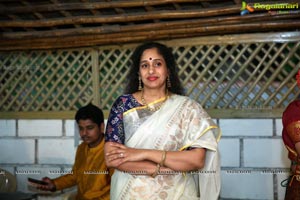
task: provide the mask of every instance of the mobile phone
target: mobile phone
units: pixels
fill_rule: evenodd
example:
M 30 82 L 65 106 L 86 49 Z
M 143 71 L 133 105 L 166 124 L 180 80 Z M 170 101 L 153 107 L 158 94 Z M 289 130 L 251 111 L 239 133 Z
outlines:
M 48 183 L 44 181 L 36 179 L 30 178 L 28 178 L 28 181 L 31 183 L 43 185 L 48 185 Z

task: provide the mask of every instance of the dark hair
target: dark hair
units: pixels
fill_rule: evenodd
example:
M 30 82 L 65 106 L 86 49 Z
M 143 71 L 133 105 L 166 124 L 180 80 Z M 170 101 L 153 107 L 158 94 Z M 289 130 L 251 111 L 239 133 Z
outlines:
M 102 124 L 100 123 L 104 123 L 104 116 L 102 110 L 96 106 L 91 103 L 87 105 L 83 107 L 82 107 L 76 112 L 75 119 L 78 124 L 79 120 L 86 120 L 88 119 L 92 121 L 98 125 L 99 126 Z
M 184 93 L 183 88 L 178 77 L 176 66 L 176 62 L 174 56 L 172 52 L 172 49 L 162 44 L 154 42 L 149 42 L 141 45 L 136 48 L 131 58 L 132 64 L 128 77 L 128 81 L 127 85 L 125 89 L 125 93 L 129 94 L 138 91 L 138 86 L 139 82 L 138 75 L 140 64 L 140 60 L 142 55 L 145 50 L 155 48 L 159 51 L 157 52 L 162 55 L 166 63 L 168 71 L 169 71 L 169 77 L 171 84 L 171 88 L 168 89 L 173 93 L 181 95 Z

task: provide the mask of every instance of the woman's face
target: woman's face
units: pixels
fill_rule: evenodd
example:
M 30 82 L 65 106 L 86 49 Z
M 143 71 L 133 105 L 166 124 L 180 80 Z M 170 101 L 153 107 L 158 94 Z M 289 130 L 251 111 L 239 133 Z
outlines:
M 168 71 L 165 60 L 164 60 L 163 56 L 159 54 L 157 49 L 156 48 L 152 48 L 150 49 L 146 49 L 143 53 L 141 57 L 140 62 L 139 72 L 145 89 L 165 89 L 166 85 L 166 80 L 168 75 Z

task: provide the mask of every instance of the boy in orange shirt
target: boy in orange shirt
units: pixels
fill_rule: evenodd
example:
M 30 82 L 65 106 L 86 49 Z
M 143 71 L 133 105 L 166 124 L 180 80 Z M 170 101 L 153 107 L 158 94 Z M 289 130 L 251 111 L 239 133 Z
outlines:
M 45 185 L 37 184 L 36 187 L 41 190 L 52 191 L 60 190 L 77 185 L 77 193 L 76 198 L 77 200 L 104 199 L 109 199 L 110 189 L 110 173 L 105 164 L 104 155 L 104 118 L 102 110 L 91 104 L 79 109 L 75 115 L 75 119 L 78 125 L 80 136 L 83 141 L 78 147 L 76 153 L 75 162 L 73 166 L 72 173 L 53 179 L 45 177 L 42 180 L 47 183 Z

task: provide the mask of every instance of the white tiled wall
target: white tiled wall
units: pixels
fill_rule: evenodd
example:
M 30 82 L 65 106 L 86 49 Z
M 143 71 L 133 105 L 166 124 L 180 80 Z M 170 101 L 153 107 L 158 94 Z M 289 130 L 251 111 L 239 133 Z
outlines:
M 227 171 L 222 171 L 222 181 L 221 196 L 222 198 L 235 199 L 274 199 L 273 192 L 273 178 L 272 174 L 263 174 L 259 172 L 252 171 L 246 172 L 248 171 L 242 172 L 234 171 L 234 173 Z
M 281 119 L 218 119 L 217 121 L 222 131 L 222 137 L 219 144 L 222 170 L 222 180 L 221 199 L 245 199 L 256 200 L 261 199 L 270 200 L 268 199 L 282 200 L 286 189 L 279 184 L 288 177 L 289 160 L 287 158 L 287 152 L 281 139 L 281 134 L 282 128 Z M 15 174 L 17 178 L 19 191 L 29 192 L 31 191 L 26 182 L 27 177 L 40 178 L 45 176 L 54 177 L 61 175 L 48 173 L 51 170 L 62 170 L 71 168 L 74 160 L 76 149 L 74 144 L 75 120 L 0 120 L 0 167 L 9 171 Z M 52 199 L 59 199 L 56 193 Z
M 55 171 L 62 172 L 65 168 L 70 169 L 74 161 L 76 150 L 74 143 L 74 120 L 0 120 L 0 168 L 8 171 L 14 174 L 17 179 L 17 190 L 23 192 L 41 192 L 32 187 L 27 184 L 27 178 L 30 177 L 39 179 L 46 176 L 52 178 L 62 175 L 58 173 L 50 173 L 55 170 Z M 62 200 L 61 191 L 52 194 L 51 192 L 47 192 L 38 198 L 42 200 L 46 199 L 53 200 Z
M 259 139 L 255 138 L 257 139 L 244 139 L 244 165 L 248 167 L 269 167 L 273 168 L 280 167 L 286 167 L 286 163 L 288 163 L 287 155 L 287 151 L 284 146 L 282 139 L 278 138 L 274 139 L 262 138 Z
M 0 139 L 0 150 L 1 154 L 0 159 L 0 163 L 17 164 L 34 164 L 35 156 L 35 143 L 34 139 L 30 139 L 10 138 L 2 138 L 4 139 Z
M 75 126 L 75 122 L 76 124 L 75 120 L 66 120 L 65 123 L 65 130 L 66 136 L 74 136 L 75 130 L 74 131 Z
M 273 128 L 272 121 L 271 119 L 221 119 L 220 122 L 220 127 L 222 131 L 222 135 L 225 136 L 272 136 L 273 132 Z
M 33 136 L 40 136 L 38 137 L 45 136 L 52 136 L 50 137 L 57 136 L 62 136 L 62 120 L 19 120 L 18 123 L 19 123 L 18 134 L 20 137 Z
M 237 138 L 232 139 L 230 138 L 221 138 L 220 142 L 219 143 L 219 148 L 221 161 L 221 165 L 225 167 L 239 167 L 240 165 L 240 140 Z
M 281 136 L 282 136 L 282 131 L 283 127 L 281 119 L 277 119 L 275 120 L 276 124 L 275 128 L 276 134 L 276 135 Z
M 38 142 L 38 152 L 37 157 L 39 165 L 40 164 L 73 164 L 74 162 L 76 148 L 74 146 L 74 140 L 72 139 L 66 139 L 63 138 L 59 139 L 39 139 Z
M 16 132 L 16 120 L 0 120 L 0 136 L 15 136 Z
M 257 200 L 261 199 L 272 200 L 284 200 L 285 188 L 281 186 L 281 182 L 288 177 L 288 170 L 290 162 L 287 157 L 287 151 L 282 141 L 281 134 L 282 128 L 281 119 L 219 119 L 219 125 L 222 131 L 222 138 L 219 145 L 221 157 L 222 175 L 222 182 L 221 197 L 225 199 L 246 199 Z

